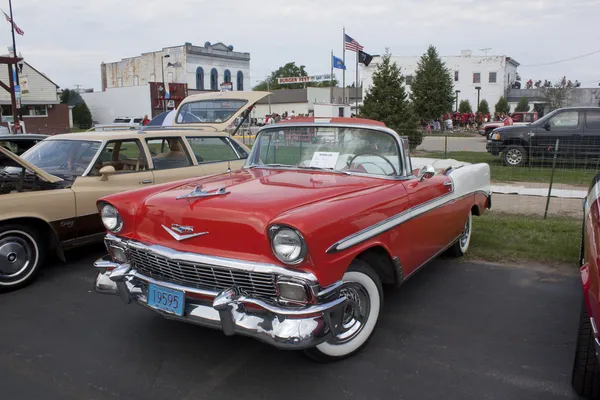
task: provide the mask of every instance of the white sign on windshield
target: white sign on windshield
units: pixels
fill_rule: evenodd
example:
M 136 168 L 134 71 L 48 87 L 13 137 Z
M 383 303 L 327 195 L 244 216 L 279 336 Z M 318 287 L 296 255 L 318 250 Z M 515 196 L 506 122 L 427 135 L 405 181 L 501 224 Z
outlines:
M 327 168 L 334 169 L 336 165 L 339 156 L 339 152 L 315 152 L 309 166 L 319 168 Z

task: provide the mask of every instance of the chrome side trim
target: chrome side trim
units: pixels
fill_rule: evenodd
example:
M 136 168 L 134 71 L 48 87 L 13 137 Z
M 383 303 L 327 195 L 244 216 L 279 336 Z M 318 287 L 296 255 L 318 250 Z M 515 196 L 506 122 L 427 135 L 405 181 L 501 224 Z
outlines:
M 124 245 L 132 247 L 175 260 L 211 265 L 251 272 L 270 273 L 305 280 L 309 282 L 318 282 L 316 276 L 311 273 L 298 270 L 294 270 L 273 264 L 263 263 L 205 255 L 201 254 L 177 251 L 160 245 L 148 245 L 132 240 L 125 240 L 111 234 L 107 234 L 106 240 L 115 241 Z
M 330 246 L 325 253 L 333 253 L 347 249 L 363 242 L 398 226 L 414 218 L 443 206 L 453 201 L 457 201 L 463 198 L 476 193 L 483 193 L 489 197 L 490 193 L 482 190 L 472 191 L 458 197 L 450 197 L 454 192 L 453 191 L 433 199 L 414 207 L 409 208 L 404 211 L 342 239 Z

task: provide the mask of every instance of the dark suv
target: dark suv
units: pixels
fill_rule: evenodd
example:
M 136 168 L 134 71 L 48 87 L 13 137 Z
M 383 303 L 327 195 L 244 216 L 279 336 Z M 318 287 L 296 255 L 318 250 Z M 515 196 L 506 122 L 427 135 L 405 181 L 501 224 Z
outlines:
M 554 153 L 557 139 L 560 140 L 557 153 L 560 157 L 585 159 L 589 157 L 600 158 L 600 107 L 576 107 L 558 109 L 530 124 L 526 125 L 501 127 L 494 130 L 489 136 L 486 148 L 493 155 L 502 155 L 502 160 L 505 165 L 514 166 L 522 166 L 529 157 L 552 157 Z

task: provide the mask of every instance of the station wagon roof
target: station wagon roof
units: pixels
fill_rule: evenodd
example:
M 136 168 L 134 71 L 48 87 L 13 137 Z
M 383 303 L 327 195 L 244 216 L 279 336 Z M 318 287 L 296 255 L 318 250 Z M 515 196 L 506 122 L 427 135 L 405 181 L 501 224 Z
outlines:
M 175 128 L 170 129 L 151 129 L 140 131 L 126 130 L 118 131 L 82 132 L 78 133 L 60 134 L 49 137 L 45 140 L 88 140 L 101 141 L 116 140 L 152 137 L 165 137 L 188 136 L 220 136 L 225 137 L 230 136 L 225 132 L 220 132 L 197 129 Z

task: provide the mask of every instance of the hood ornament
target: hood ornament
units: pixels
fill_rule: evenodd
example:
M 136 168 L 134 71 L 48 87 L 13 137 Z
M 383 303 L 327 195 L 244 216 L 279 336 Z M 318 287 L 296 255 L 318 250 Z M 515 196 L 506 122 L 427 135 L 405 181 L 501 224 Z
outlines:
M 164 225 L 161 225 L 163 229 L 169 233 L 172 237 L 178 241 L 180 241 L 203 235 L 208 234 L 208 232 L 203 232 L 193 233 L 195 229 L 191 226 L 183 226 L 176 224 L 172 224 L 170 229 Z
M 189 194 L 176 197 L 177 200 L 204 197 L 209 197 L 223 195 L 230 193 L 225 186 L 219 188 L 211 192 L 202 190 L 203 185 L 199 185 L 194 188 Z

